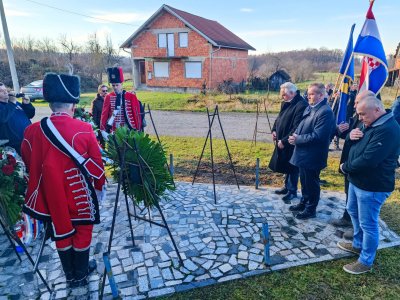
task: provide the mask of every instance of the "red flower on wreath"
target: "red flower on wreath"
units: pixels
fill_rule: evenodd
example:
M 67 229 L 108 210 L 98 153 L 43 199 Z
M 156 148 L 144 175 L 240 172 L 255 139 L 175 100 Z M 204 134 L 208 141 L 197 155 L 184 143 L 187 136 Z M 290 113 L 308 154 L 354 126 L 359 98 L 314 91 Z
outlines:
M 9 154 L 7 154 L 7 156 L 9 164 L 13 166 L 13 167 L 16 166 L 17 163 L 15 158 L 13 158 L 15 157 Z
M 14 166 L 10 164 L 7 164 L 2 167 L 2 172 L 7 176 L 9 176 L 13 174 L 14 170 Z

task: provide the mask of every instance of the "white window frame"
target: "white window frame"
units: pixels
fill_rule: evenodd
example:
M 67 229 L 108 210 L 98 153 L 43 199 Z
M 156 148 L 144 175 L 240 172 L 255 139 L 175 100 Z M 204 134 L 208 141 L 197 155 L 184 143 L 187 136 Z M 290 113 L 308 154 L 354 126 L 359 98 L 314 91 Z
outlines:
M 170 74 L 169 68 L 170 70 L 170 63 L 165 61 L 156 61 L 154 62 L 153 63 L 154 77 L 157 78 L 169 78 L 169 72 Z M 158 67 L 162 68 L 162 66 L 166 67 L 166 73 L 164 68 L 164 70 L 159 69 L 157 70 Z
M 158 36 L 158 47 L 161 48 L 167 48 L 167 34 L 165 33 L 159 33 Z M 163 37 L 163 40 L 164 44 L 162 45 L 160 45 L 161 37 Z
M 186 61 L 184 66 L 185 68 L 185 78 L 197 79 L 201 79 L 202 77 L 202 62 L 200 61 Z M 194 71 L 199 71 L 194 69 L 193 68 L 188 70 L 188 66 L 190 65 L 193 66 L 199 64 L 200 64 L 200 72 L 199 76 L 195 76 Z
M 179 32 L 178 36 L 179 38 L 179 47 L 182 48 L 188 48 L 188 32 Z M 183 40 L 182 37 L 182 36 L 186 36 L 186 40 Z M 185 44 L 183 44 L 182 41 L 184 41 L 187 43 Z

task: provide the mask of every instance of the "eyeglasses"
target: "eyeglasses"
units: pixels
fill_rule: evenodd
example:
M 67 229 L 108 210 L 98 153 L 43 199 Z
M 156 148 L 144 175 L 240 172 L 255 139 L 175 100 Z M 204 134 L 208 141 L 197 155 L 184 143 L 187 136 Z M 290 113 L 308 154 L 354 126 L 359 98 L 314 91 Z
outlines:
M 109 91 L 107 90 L 101 90 L 101 92 L 105 93 Z

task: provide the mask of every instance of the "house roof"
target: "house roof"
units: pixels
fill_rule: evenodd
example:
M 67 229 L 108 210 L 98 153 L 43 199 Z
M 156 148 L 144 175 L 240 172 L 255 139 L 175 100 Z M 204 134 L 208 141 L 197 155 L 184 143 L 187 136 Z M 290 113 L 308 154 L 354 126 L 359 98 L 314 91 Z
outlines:
M 153 21 L 164 11 L 166 11 L 178 18 L 187 26 L 198 33 L 214 46 L 218 47 L 239 49 L 246 50 L 257 50 L 216 21 L 211 20 L 179 10 L 164 4 L 161 8 L 156 11 L 149 19 L 120 46 L 122 48 L 129 48 L 133 40 Z
M 282 70 L 278 70 L 272 74 L 271 74 L 269 78 L 277 76 L 281 77 L 285 80 L 290 80 L 290 76 L 286 71 L 281 69 Z

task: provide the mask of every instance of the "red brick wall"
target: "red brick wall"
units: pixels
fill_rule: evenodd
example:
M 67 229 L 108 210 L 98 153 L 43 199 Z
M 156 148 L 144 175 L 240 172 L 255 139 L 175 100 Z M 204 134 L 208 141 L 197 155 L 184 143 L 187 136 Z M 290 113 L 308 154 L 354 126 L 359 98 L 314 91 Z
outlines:
M 211 87 L 214 88 L 218 85 L 217 84 L 225 80 L 232 78 L 234 82 L 241 82 L 243 79 L 246 80 L 248 71 L 248 51 L 242 50 L 222 48 L 219 51 L 217 47 L 213 47 L 213 51 L 217 51 L 212 54 L 211 81 Z
M 246 78 L 247 72 L 247 51 L 234 50 L 230 49 L 222 49 L 213 54 L 212 67 L 212 82 L 210 85 L 210 57 L 211 45 L 199 34 L 195 31 L 189 30 L 188 35 L 188 48 L 179 48 L 179 27 L 185 32 L 189 29 L 178 19 L 167 12 L 163 12 L 150 26 L 150 28 L 142 32 L 133 42 L 132 53 L 134 57 L 146 57 L 146 83 L 148 87 L 178 87 L 201 88 L 204 81 L 206 81 L 208 87 L 216 87 L 216 83 L 228 78 L 232 78 L 238 82 Z M 185 78 L 185 73 L 184 62 L 186 58 L 178 58 L 168 60 L 170 64 L 169 74 L 169 78 L 155 78 L 153 70 L 153 61 L 157 61 L 157 57 L 163 58 L 165 62 L 167 48 L 158 48 L 158 37 L 159 29 L 178 29 L 174 34 L 175 56 L 180 57 L 190 57 L 190 60 L 202 61 L 202 79 L 191 79 Z M 147 75 L 149 71 L 152 72 L 152 79 L 148 80 Z M 219 49 L 214 47 L 212 50 Z

